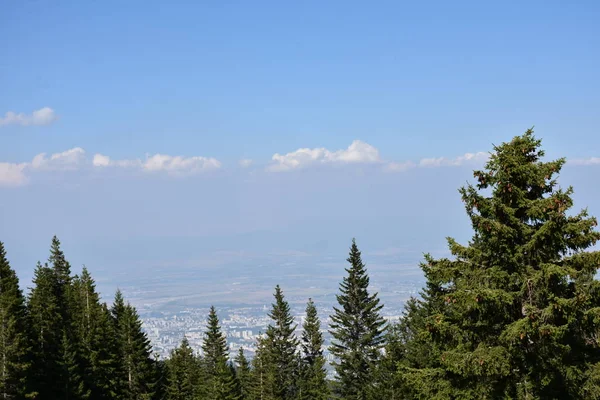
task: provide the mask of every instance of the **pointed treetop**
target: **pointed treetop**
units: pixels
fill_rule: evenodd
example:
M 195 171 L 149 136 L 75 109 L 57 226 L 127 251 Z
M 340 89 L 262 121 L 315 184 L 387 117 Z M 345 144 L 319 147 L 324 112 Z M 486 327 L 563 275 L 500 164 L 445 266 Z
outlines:
M 50 256 L 48 260 L 52 266 L 56 274 L 60 284 L 68 284 L 71 279 L 71 268 L 69 263 L 66 259 L 64 254 L 61 248 L 61 244 L 57 236 L 54 236 L 51 243 Z
M 207 321 L 207 325 L 203 342 L 202 347 L 205 359 L 210 368 L 215 368 L 221 364 L 226 362 L 228 358 L 228 348 L 225 336 L 222 332 L 219 323 L 219 319 L 215 307 L 211 305 Z
M 322 356 L 323 337 L 320 331 L 320 322 L 315 305 L 312 299 L 310 297 L 306 307 L 306 318 L 303 325 L 302 342 L 302 349 L 305 361 L 310 365 L 312 365 L 317 357 Z

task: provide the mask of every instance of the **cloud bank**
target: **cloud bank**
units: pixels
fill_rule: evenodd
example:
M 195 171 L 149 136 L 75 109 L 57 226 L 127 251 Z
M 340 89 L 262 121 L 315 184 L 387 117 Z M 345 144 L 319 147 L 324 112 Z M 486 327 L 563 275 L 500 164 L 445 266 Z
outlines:
M 377 163 L 381 161 L 378 149 L 371 145 L 359 140 L 354 140 L 347 149 L 334 151 L 323 148 L 316 148 L 312 149 L 306 148 L 302 148 L 284 155 L 277 153 L 272 156 L 272 164 L 266 168 L 271 171 L 285 171 L 302 168 L 312 165 L 319 164 L 340 164 Z
M 138 168 L 150 172 L 156 172 L 163 171 L 171 174 L 182 175 L 191 175 L 206 171 L 218 169 L 221 167 L 221 162 L 214 158 L 195 156 L 191 157 L 173 156 L 163 154 L 147 155 L 145 160 L 136 159 L 128 160 L 113 160 L 108 156 L 100 154 L 95 154 L 92 162 L 92 166 L 101 168 L 108 167 L 133 168 Z
M 76 147 L 60 153 L 55 153 L 48 157 L 43 153 L 36 155 L 28 166 L 32 169 L 43 170 L 74 170 L 84 164 L 85 160 L 85 152 L 81 147 Z
M 44 107 L 34 111 L 30 114 L 20 113 L 9 111 L 5 113 L 4 117 L 0 117 L 0 127 L 9 125 L 32 126 L 48 125 L 54 122 L 58 118 L 53 109 L 48 107 Z
M 284 155 L 277 153 L 273 155 L 271 164 L 267 167 L 268 171 L 278 172 L 294 170 L 316 165 L 329 164 L 382 164 L 385 171 L 390 172 L 404 172 L 413 168 L 438 167 L 447 167 L 480 164 L 488 160 L 489 154 L 485 152 L 469 153 L 453 158 L 440 157 L 436 158 L 423 158 L 417 162 L 411 161 L 398 162 L 394 161 L 384 161 L 381 157 L 378 149 L 367 143 L 356 139 L 348 148 L 343 150 L 331 151 L 325 148 L 302 148 Z
M 221 162 L 214 158 L 195 156 L 189 157 L 173 156 L 162 154 L 148 155 L 145 160 L 136 159 L 130 160 L 113 160 L 108 156 L 100 154 L 95 154 L 90 162 L 86 155 L 86 151 L 79 146 L 62 152 L 51 154 L 42 153 L 35 155 L 31 161 L 22 163 L 0 162 L 0 187 L 12 187 L 26 184 L 29 180 L 29 174 L 39 172 L 77 171 L 85 168 L 100 169 L 109 167 L 128 168 L 136 168 L 143 171 L 157 173 L 162 172 L 172 175 L 191 175 L 221 168 Z
M 37 155 L 29 162 L 18 163 L 0 162 L 0 186 L 19 186 L 28 183 L 30 174 L 40 171 L 74 171 L 86 168 L 99 170 L 114 169 L 128 169 L 157 174 L 162 173 L 174 176 L 190 176 L 222 168 L 222 164 L 217 158 L 197 156 L 174 156 L 160 153 L 147 156 L 143 159 L 113 159 L 109 156 L 97 153 L 90 160 L 82 147 L 75 147 L 65 151 L 48 155 L 44 152 Z M 367 164 L 374 165 L 382 171 L 390 173 L 403 173 L 416 168 L 443 168 L 465 166 L 479 167 L 487 161 L 489 153 L 482 152 L 468 153 L 452 158 L 444 157 L 424 158 L 414 161 L 391 161 L 382 159 L 379 150 L 366 142 L 355 140 L 345 149 L 332 151 L 325 148 L 302 148 L 282 155 L 277 153 L 272 156 L 271 162 L 266 165 L 266 172 L 281 172 L 297 170 L 322 165 L 358 165 Z M 569 165 L 600 165 L 600 157 L 593 157 L 585 159 L 576 159 L 569 161 Z M 239 168 L 246 169 L 255 163 L 250 159 L 243 159 L 238 162 Z

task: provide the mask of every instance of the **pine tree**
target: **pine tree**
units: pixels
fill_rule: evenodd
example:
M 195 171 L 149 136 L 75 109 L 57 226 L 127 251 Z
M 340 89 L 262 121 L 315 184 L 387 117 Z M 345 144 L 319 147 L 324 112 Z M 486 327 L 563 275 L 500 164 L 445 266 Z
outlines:
M 119 364 L 123 361 L 119 358 L 115 328 L 110 311 L 105 303 L 102 303 L 101 310 L 95 328 L 92 333 L 90 353 L 89 355 L 90 359 L 93 388 L 90 399 L 119 399 L 119 396 L 116 376 L 119 369 Z
M 334 364 L 337 375 L 337 392 L 343 399 L 366 399 L 373 383 L 373 376 L 374 366 L 380 355 L 380 350 L 384 343 L 385 321 L 379 313 L 383 306 L 379 304 L 378 294 L 368 294 L 369 279 L 365 266 L 362 261 L 360 251 L 353 239 L 348 260 L 351 266 L 345 270 L 348 274 L 340 285 L 341 294 L 336 296 L 340 307 L 334 307 L 334 313 L 331 317 L 332 321 L 330 332 L 334 339 L 330 348 L 331 353 L 338 359 Z
M 403 332 L 404 326 L 401 322 L 388 326 L 385 342 L 384 353 L 377 363 L 374 370 L 374 384 L 371 388 L 368 398 L 375 400 L 375 399 L 398 400 L 406 398 L 406 394 L 403 388 L 402 383 L 398 376 L 398 363 L 404 361 L 406 356 L 403 339 Z
M 27 394 L 28 386 L 27 377 L 30 370 L 29 356 L 30 348 L 28 338 L 25 299 L 19 285 L 19 281 L 15 271 L 11 268 L 7 259 L 4 244 L 0 241 L 0 397 L 6 399 L 22 398 Z
M 48 261 L 52 267 L 56 275 L 58 284 L 59 292 L 66 294 L 67 291 L 72 279 L 71 274 L 71 267 L 69 263 L 66 259 L 64 253 L 61 248 L 61 244 L 57 236 L 53 236 L 51 243 L 50 256 Z
M 150 341 L 142 329 L 142 324 L 134 307 L 124 302 L 121 292 L 117 291 L 113 304 L 112 311 L 115 326 L 117 354 L 122 364 L 117 372 L 116 385 L 119 399 L 141 400 L 152 399 L 158 389 L 159 375 L 152 354 Z
M 90 395 L 90 389 L 87 388 L 84 382 L 84 377 L 79 363 L 77 350 L 65 330 L 62 331 L 61 350 L 62 353 L 58 364 L 63 378 L 62 385 L 63 385 L 61 398 L 68 399 L 88 399 Z
M 571 186 L 565 190 L 558 188 L 556 177 L 566 160 L 544 162 L 540 142 L 529 129 L 525 134 L 495 148 L 484 170 L 473 172 L 478 181 L 477 186 L 469 185 L 459 190 L 475 233 L 472 239 L 465 247 L 449 237 L 448 244 L 454 259 L 427 259 L 423 267 L 430 291 L 427 301 L 429 309 L 422 323 L 417 323 L 416 339 L 431 348 L 434 355 L 424 366 L 408 366 L 401 368 L 400 375 L 412 398 L 450 398 L 473 399 L 512 398 L 524 399 L 545 398 L 591 399 L 600 397 L 600 347 L 596 338 L 600 322 L 600 282 L 594 279 L 600 263 L 600 252 L 584 252 L 600 239 L 600 234 L 594 230 L 596 219 L 589 217 L 586 210 L 576 214 L 567 211 L 573 206 Z
M 62 398 L 63 392 L 63 377 L 61 373 L 60 363 L 62 359 L 61 349 L 62 341 L 62 318 L 56 293 L 57 280 L 53 270 L 46 265 L 42 266 L 39 261 L 34 274 L 33 282 L 34 286 L 28 296 L 28 315 L 30 322 L 30 334 L 32 346 L 32 367 L 31 376 L 32 388 L 39 398 Z
M 245 356 L 243 348 L 240 347 L 239 351 L 234 360 L 236 367 L 236 378 L 239 384 L 239 388 L 240 400 L 245 400 L 250 398 L 250 395 L 252 383 L 251 379 L 252 379 L 251 373 L 250 364 Z
M 275 382 L 276 378 L 276 371 L 273 364 L 270 359 L 269 348 L 267 341 L 267 337 L 261 334 L 258 338 L 256 352 L 252 362 L 251 377 L 252 375 L 250 394 L 249 398 L 253 400 L 278 400 L 280 399 L 275 392 L 276 388 Z
M 90 391 L 85 386 L 82 376 L 83 372 L 80 361 L 79 346 L 75 333 L 73 317 L 74 305 L 71 268 L 60 246 L 60 242 L 55 235 L 52 239 L 49 259 L 51 275 L 47 277 L 50 282 L 51 289 L 54 293 L 52 297 L 48 299 L 51 303 L 51 308 L 57 312 L 60 318 L 53 327 L 57 331 L 52 333 L 55 341 L 51 344 L 56 348 L 47 347 L 49 351 L 54 352 L 56 373 L 56 380 L 50 383 L 54 388 L 51 392 L 54 399 L 86 399 Z M 41 391 L 40 396 L 49 395 Z M 42 369 L 41 373 L 46 373 Z
M 168 376 L 167 391 L 167 399 L 172 400 L 188 400 L 198 398 L 200 379 L 200 366 L 198 357 L 194 354 L 193 350 L 190 346 L 188 340 L 184 337 L 179 347 L 171 352 L 171 355 L 167 363 Z
M 80 276 L 76 276 L 73 280 L 72 296 L 73 302 L 72 311 L 73 335 L 79 346 L 79 362 L 85 385 L 90 390 L 90 399 L 109 399 L 114 391 L 114 377 L 116 358 L 114 340 L 114 332 L 111 321 L 106 305 L 101 305 L 99 296 L 95 288 L 95 283 L 88 270 L 84 267 Z
M 304 323 L 301 343 L 302 351 L 302 356 L 301 361 L 302 365 L 299 382 L 299 400 L 325 400 L 329 399 L 329 390 L 327 380 L 327 374 L 324 368 L 326 362 L 323 353 L 323 336 L 320 330 L 320 321 L 313 300 L 309 299 L 306 309 L 306 318 Z
M 208 381 L 206 385 L 207 394 L 206 398 L 213 400 L 230 400 L 237 399 L 234 377 L 228 365 L 228 349 L 225 337 L 221 330 L 215 307 L 211 306 L 207 320 L 207 328 L 203 342 L 202 348 L 204 357 L 204 363 L 208 376 Z
M 277 399 L 294 399 L 297 393 L 297 384 L 296 379 L 299 367 L 297 355 L 297 350 L 299 342 L 294 333 L 296 326 L 288 304 L 279 285 L 277 285 L 274 292 L 275 301 L 272 305 L 272 309 L 269 314 L 272 322 L 267 328 L 264 340 L 265 352 L 264 362 L 266 362 L 267 370 L 273 377 L 273 386 L 272 390 Z

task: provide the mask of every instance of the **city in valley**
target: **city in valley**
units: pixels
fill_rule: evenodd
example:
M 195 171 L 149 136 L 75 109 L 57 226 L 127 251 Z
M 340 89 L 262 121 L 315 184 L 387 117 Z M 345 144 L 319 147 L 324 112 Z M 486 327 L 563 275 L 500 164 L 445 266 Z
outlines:
M 156 266 L 150 275 L 154 278 L 130 280 L 136 284 L 120 286 L 125 298 L 136 307 L 143 321 L 143 327 L 152 343 L 155 353 L 162 358 L 168 357 L 171 350 L 177 347 L 185 335 L 193 349 L 200 352 L 209 306 L 215 305 L 232 356 L 242 347 L 249 358 L 253 357 L 258 337 L 264 332 L 271 321 L 269 317 L 275 285 L 280 285 L 295 317 L 296 334 L 300 339 L 306 303 L 311 297 L 317 306 L 326 345 L 331 341 L 328 328 L 332 311 L 337 304 L 336 297 L 346 264 L 343 257 L 321 256 L 290 252 L 289 254 L 277 254 L 252 258 L 248 265 L 241 267 L 236 256 L 212 266 L 197 266 L 193 264 L 185 266 Z M 404 302 L 412 296 L 417 296 L 423 285 L 422 271 L 418 267 L 419 260 L 412 254 L 408 255 L 392 253 L 364 257 L 371 262 L 367 266 L 371 279 L 372 292 L 377 292 L 384 306 L 382 314 L 388 321 L 398 320 L 402 314 Z M 253 274 L 261 271 L 260 284 L 252 279 Z M 331 361 L 330 353 L 325 349 L 325 356 Z M 125 275 L 119 281 L 129 281 Z

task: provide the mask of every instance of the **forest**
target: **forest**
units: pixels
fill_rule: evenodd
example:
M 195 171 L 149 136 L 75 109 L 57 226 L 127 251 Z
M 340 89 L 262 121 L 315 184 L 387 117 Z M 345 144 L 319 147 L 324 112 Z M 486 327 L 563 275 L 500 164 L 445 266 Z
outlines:
M 420 266 L 426 282 L 419 295 L 406 302 L 401 320 L 387 324 L 380 313 L 384 306 L 369 285 L 368 271 L 356 242 L 352 240 L 330 327 L 322 326 L 313 301 L 307 298 L 306 315 L 299 337 L 282 287 L 275 287 L 269 325 L 258 341 L 256 355 L 249 361 L 242 350 L 231 360 L 226 338 L 221 329 L 216 308 L 210 308 L 201 352 L 195 352 L 185 338 L 166 360 L 155 357 L 135 308 L 117 291 L 110 305 L 102 302 L 88 269 L 74 275 L 57 237 L 52 238 L 49 259 L 36 265 L 32 288 L 24 294 L 4 246 L 0 241 L 0 393 L 3 399 L 252 400 L 282 400 L 493 399 L 600 399 L 600 283 L 595 277 L 600 264 L 600 252 L 594 249 L 600 235 L 596 228 L 598 221 L 585 210 L 573 211 L 573 187 L 560 187 L 557 178 L 567 159 L 545 160 L 541 142 L 531 130 L 493 148 L 485 167 L 473 173 L 475 182 L 458 189 L 474 233 L 466 245 L 447 238 L 451 257 L 438 259 L 426 254 Z M 325 367 L 323 330 L 331 331 L 334 375 L 328 378 Z

